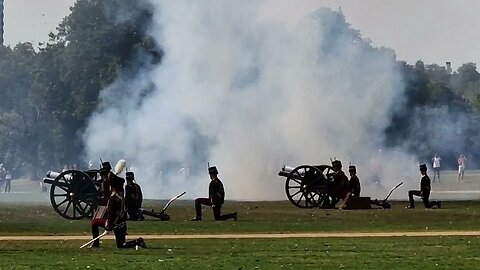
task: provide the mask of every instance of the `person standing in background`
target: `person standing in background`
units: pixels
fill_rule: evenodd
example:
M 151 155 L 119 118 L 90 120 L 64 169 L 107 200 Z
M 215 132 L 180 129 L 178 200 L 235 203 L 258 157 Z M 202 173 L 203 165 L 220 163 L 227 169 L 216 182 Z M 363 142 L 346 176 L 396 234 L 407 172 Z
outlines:
M 3 164 L 0 164 L 0 193 L 3 190 L 5 182 L 5 179 L 7 172 Z
M 461 154 L 457 161 L 458 165 L 458 180 L 456 181 L 460 181 L 463 180 L 464 173 L 466 164 L 466 160 L 467 160 L 464 154 Z
M 439 183 L 440 181 L 440 172 L 441 164 L 440 166 L 441 158 L 441 157 L 436 154 L 432 157 L 432 162 L 433 172 L 434 170 L 433 174 L 434 178 L 433 177 L 433 181 L 434 183 L 437 177 L 438 181 Z
M 6 170 L 5 183 L 5 187 L 4 191 L 5 193 L 9 193 L 11 188 L 11 184 L 12 176 L 10 171 L 8 170 Z

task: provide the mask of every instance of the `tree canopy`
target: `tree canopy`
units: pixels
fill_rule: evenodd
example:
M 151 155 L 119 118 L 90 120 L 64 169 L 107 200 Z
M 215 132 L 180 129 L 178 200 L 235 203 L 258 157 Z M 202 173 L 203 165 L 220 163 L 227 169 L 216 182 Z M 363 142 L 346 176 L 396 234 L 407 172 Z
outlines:
M 151 9 L 145 1 L 101 0 L 79 0 L 71 9 L 71 13 L 59 24 L 57 34 L 49 33 L 50 42 L 40 45 L 37 51 L 31 43 L 21 43 L 12 48 L 0 46 L 0 124 L 0 160 L 18 173 L 27 173 L 34 177 L 39 173 L 43 174 L 45 170 L 61 168 L 65 164 L 80 164 L 83 147 L 80 136 L 87 120 L 97 106 L 101 89 L 112 83 L 121 71 L 127 68 L 135 69 L 137 53 L 153 51 L 158 58 L 158 50 L 150 37 L 145 34 L 145 28 L 151 19 Z M 120 18 L 116 14 L 124 14 Z

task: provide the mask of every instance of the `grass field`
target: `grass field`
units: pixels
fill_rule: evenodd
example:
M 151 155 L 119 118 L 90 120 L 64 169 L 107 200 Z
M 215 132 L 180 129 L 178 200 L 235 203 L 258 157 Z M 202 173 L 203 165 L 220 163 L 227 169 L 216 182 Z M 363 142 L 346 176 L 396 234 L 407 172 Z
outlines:
M 121 267 L 128 269 L 328 269 L 348 268 L 353 269 L 478 269 L 479 259 L 476 252 L 480 246 L 480 240 L 474 236 L 443 237 L 319 238 L 272 239 L 211 239 L 147 240 L 148 248 L 144 250 L 117 250 L 113 240 L 104 240 L 100 249 L 78 249 L 86 240 L 29 241 L 0 241 L 0 269 L 115 269 Z M 132 235 L 153 234 L 249 233 L 256 232 L 327 232 L 342 231 L 351 232 L 410 231 L 477 230 L 480 204 L 475 201 L 447 202 L 444 209 L 426 210 L 420 207 L 413 210 L 404 209 L 405 202 L 395 202 L 391 210 L 342 210 L 297 209 L 288 202 L 227 202 L 226 210 L 239 210 L 239 221 L 214 222 L 209 210 L 205 208 L 205 221 L 199 222 L 187 221 L 193 215 L 193 201 L 180 201 L 171 207 L 172 220 L 166 223 L 152 219 L 143 222 L 129 222 L 129 231 Z M 63 219 L 54 212 L 50 206 L 33 204 L 14 205 L 3 203 L 0 212 L 0 235 L 89 235 L 89 220 L 70 221 Z M 148 201 L 146 205 L 159 208 L 164 202 Z
M 115 269 L 119 268 L 130 269 L 348 269 L 479 269 L 480 258 L 477 254 L 480 247 L 480 239 L 476 236 L 436 236 L 429 237 L 300 238 L 282 239 L 201 239 L 147 240 L 148 248 L 143 250 L 117 250 L 112 239 L 104 239 L 100 249 L 78 249 L 86 240 L 18 241 L 0 241 L 0 269 Z M 193 201 L 176 201 L 167 211 L 172 217 L 172 221 L 164 222 L 152 218 L 142 222 L 129 222 L 129 234 L 134 235 L 161 234 L 176 235 L 194 234 L 271 233 L 319 232 L 384 232 L 407 231 L 424 232 L 431 231 L 478 230 L 478 221 L 480 213 L 480 204 L 477 200 L 444 202 L 443 209 L 425 209 L 419 203 L 417 208 L 412 210 L 405 209 L 406 201 L 394 201 L 392 209 L 344 210 L 298 209 L 287 201 L 267 202 L 248 202 L 226 201 L 224 212 L 235 211 L 239 212 L 239 221 L 214 222 L 210 209 L 204 209 L 204 222 L 189 222 L 194 214 Z M 24 193 L 0 194 L 3 198 L 0 209 L 0 236 L 29 235 L 90 235 L 89 220 L 65 220 L 55 213 L 42 193 L 37 192 L 29 203 L 17 203 Z M 458 183 L 450 182 L 446 173 L 444 181 L 434 184 L 434 189 L 441 191 L 451 191 Z M 144 204 L 145 208 L 161 209 L 165 202 L 148 200 Z M 464 185 L 473 191 L 476 179 L 465 179 Z M 28 192 L 28 182 L 17 181 L 22 184 L 25 192 Z
M 479 259 L 477 254 L 480 247 L 480 240 L 475 237 L 436 237 L 434 238 L 372 238 L 350 239 L 346 238 L 326 239 L 273 239 L 239 240 L 235 239 L 223 240 L 178 240 L 148 241 L 149 248 L 141 250 L 118 250 L 113 247 L 113 241 L 104 241 L 103 247 L 96 249 L 79 249 L 80 241 L 12 242 L 0 242 L 1 253 L 0 263 L 2 269 L 160 269 L 478 269 Z

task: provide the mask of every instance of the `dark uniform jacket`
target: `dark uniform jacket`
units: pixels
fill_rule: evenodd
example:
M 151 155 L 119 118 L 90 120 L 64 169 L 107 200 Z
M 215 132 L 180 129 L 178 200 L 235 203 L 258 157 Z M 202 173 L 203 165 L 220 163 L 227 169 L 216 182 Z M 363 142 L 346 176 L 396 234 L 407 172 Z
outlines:
M 339 198 L 343 198 L 348 191 L 349 189 L 349 182 L 348 178 L 343 171 L 339 170 L 341 171 L 336 172 L 333 178 L 333 189 L 336 197 Z
M 141 208 L 142 203 L 143 199 L 143 193 L 142 195 L 141 187 L 136 183 L 130 183 L 125 186 L 125 203 L 127 208 L 130 209 L 130 208 L 135 209 Z
M 431 186 L 431 181 L 428 175 L 423 175 L 421 179 L 420 188 L 422 192 L 422 196 L 427 196 L 427 198 L 430 194 Z
M 221 181 L 217 178 L 215 179 L 210 181 L 209 188 L 209 197 L 214 205 L 221 205 L 224 203 L 225 193 L 223 185 Z
M 359 197 L 360 195 L 361 188 L 359 178 L 355 175 L 353 175 L 350 179 L 349 184 L 349 188 L 351 193 L 353 197 Z
M 125 204 L 124 190 L 123 186 L 125 182 L 123 178 L 116 175 L 112 173 L 109 173 L 108 177 L 105 181 L 105 183 L 110 189 L 110 196 L 108 200 L 107 211 L 107 221 L 108 229 L 112 229 L 114 226 L 118 225 L 123 222 L 126 221 Z

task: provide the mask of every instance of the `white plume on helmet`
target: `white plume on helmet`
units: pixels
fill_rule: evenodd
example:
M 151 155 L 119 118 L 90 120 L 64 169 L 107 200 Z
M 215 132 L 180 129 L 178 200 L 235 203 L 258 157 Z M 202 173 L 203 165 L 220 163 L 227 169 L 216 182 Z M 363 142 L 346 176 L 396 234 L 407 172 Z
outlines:
M 115 174 L 117 175 L 119 174 L 125 169 L 126 165 L 126 160 L 124 159 L 120 159 L 115 166 Z

